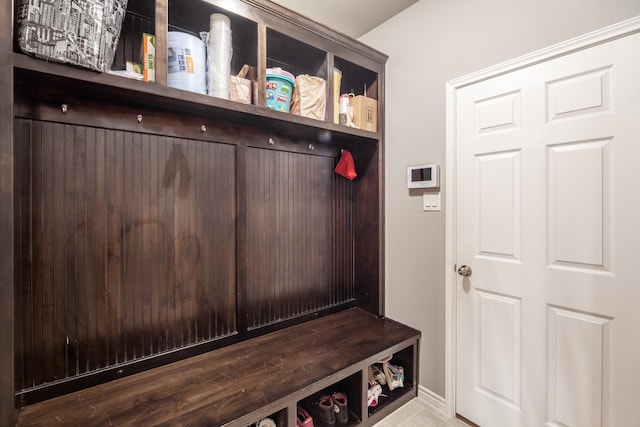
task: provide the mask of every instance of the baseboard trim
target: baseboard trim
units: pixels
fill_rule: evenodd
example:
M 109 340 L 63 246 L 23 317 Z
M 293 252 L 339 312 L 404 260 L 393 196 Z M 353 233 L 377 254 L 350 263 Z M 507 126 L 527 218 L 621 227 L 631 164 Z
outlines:
M 445 417 L 448 417 L 445 404 L 445 399 L 428 389 L 421 385 L 418 385 L 418 398 L 423 404 L 430 406 L 434 410 L 441 414 Z

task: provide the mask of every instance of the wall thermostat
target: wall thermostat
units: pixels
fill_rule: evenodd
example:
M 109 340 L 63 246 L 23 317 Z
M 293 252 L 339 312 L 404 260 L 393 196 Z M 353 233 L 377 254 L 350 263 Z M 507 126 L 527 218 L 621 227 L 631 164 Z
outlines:
M 407 169 L 407 185 L 409 189 L 430 188 L 439 188 L 439 168 L 438 164 L 424 164 L 426 165 L 409 166 Z

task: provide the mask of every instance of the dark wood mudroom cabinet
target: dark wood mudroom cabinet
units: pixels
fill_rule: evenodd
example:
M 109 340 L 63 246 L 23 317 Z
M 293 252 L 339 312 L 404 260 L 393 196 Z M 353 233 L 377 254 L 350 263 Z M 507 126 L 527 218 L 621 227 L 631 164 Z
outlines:
M 288 396 L 265 397 L 264 411 L 248 398 L 246 415 L 230 417 L 230 425 L 248 425 L 271 413 L 282 426 L 295 425 L 295 404 L 338 384 L 357 402 L 352 422 L 369 425 L 417 394 L 417 331 L 384 319 L 383 162 L 385 55 L 266 0 L 130 0 L 113 66 L 139 59 L 141 32 L 156 34 L 156 83 L 147 83 L 30 57 L 17 48 L 15 15 L 20 1 L 2 0 L 0 15 L 0 315 L 0 426 L 16 423 L 21 412 L 33 414 L 51 402 L 71 409 L 78 393 L 100 393 L 109 388 L 114 406 L 121 386 L 135 399 L 146 399 L 139 381 L 161 387 L 164 370 L 209 369 L 212 363 L 229 364 L 229 351 L 261 357 L 256 340 L 300 334 L 299 351 L 340 345 L 348 349 L 344 364 L 325 363 L 293 386 Z M 245 64 L 255 68 L 253 106 L 173 88 L 167 84 L 167 32 L 175 30 L 196 34 L 208 30 L 211 13 L 222 13 L 230 18 L 233 37 L 232 75 Z M 316 120 L 265 108 L 266 69 L 281 66 L 296 74 L 318 75 L 327 81 L 327 120 Z M 367 365 L 394 352 L 407 371 L 406 388 L 391 397 L 389 406 L 366 414 Z M 343 74 L 339 93 L 353 91 L 377 100 L 377 132 L 355 129 L 334 123 L 334 68 Z M 333 172 L 343 148 L 352 152 L 358 175 L 352 182 Z M 187 407 L 182 409 L 185 420 L 196 425 L 216 425 Z M 340 319 L 360 325 L 347 334 L 333 323 Z M 311 338 L 316 328 L 332 331 L 323 343 Z M 365 330 L 369 337 L 352 349 L 344 346 Z M 191 370 L 182 380 L 193 384 Z M 136 418 L 120 418 L 124 425 Z M 271 354 L 280 347 L 271 343 Z

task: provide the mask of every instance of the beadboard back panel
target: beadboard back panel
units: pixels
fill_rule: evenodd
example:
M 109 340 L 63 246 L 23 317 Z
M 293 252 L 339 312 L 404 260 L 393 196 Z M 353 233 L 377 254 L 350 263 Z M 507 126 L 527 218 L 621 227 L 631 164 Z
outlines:
M 16 120 L 16 162 L 19 166 L 18 180 L 22 189 L 17 243 L 20 261 L 17 266 L 16 319 L 16 389 L 22 390 L 131 362 L 236 332 L 236 146 L 131 132 L 32 120 Z
M 259 327 L 347 302 L 354 298 L 353 279 L 353 256 L 351 182 L 334 173 L 335 158 L 250 147 L 247 151 L 247 230 L 247 312 L 249 329 Z
M 17 231 L 16 300 L 16 382 L 18 392 L 38 400 L 33 391 L 110 370 L 127 371 L 134 364 L 180 350 L 228 338 L 239 339 L 316 313 L 355 304 L 354 184 L 335 173 L 335 151 L 302 152 L 297 144 L 283 145 L 279 149 L 255 148 L 248 142 L 221 143 L 119 129 L 33 119 L 16 119 L 16 179 L 20 197 Z

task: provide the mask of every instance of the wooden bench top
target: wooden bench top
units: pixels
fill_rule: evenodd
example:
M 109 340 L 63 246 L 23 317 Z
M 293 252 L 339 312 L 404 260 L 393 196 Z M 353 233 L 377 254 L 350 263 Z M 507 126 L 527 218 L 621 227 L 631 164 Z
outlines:
M 394 347 L 398 349 L 417 341 L 420 332 L 389 319 L 381 319 L 356 308 L 350 309 L 183 360 L 86 389 L 21 408 L 18 417 L 18 426 L 86 426 L 201 425 L 222 426 L 269 405 L 278 404 L 292 398 L 301 399 L 307 396 L 312 386 L 339 372 L 350 374 L 378 359 Z

